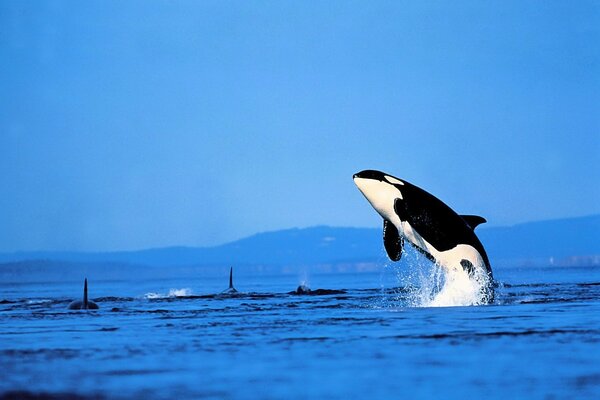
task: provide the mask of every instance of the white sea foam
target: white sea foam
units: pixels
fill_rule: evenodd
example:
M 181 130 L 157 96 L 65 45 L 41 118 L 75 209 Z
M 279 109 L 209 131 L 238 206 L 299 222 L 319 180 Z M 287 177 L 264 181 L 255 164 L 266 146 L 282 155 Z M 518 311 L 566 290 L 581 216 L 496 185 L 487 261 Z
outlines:
M 143 298 L 150 299 L 160 299 L 164 298 L 183 297 L 191 296 L 193 291 L 189 288 L 182 288 L 180 289 L 170 289 L 167 294 L 163 293 L 159 293 L 151 292 L 145 294 Z
M 418 307 L 436 307 L 465 306 L 487 304 L 489 295 L 487 288 L 489 284 L 487 276 L 482 268 L 476 268 L 472 277 L 462 269 L 449 270 L 431 262 L 413 250 L 408 250 L 403 253 L 402 261 L 396 268 L 397 277 L 400 285 L 407 289 L 407 295 L 406 300 L 409 306 Z
M 170 289 L 169 293 L 169 297 L 186 297 L 192 295 L 192 290 L 189 288 L 183 288 L 179 289 Z
M 52 302 L 52 300 L 48 299 L 36 299 L 34 300 L 28 300 L 27 303 L 28 304 L 30 305 L 43 304 Z
M 485 282 L 476 276 L 470 276 L 465 271 L 459 270 L 450 271 L 443 269 L 442 272 L 445 276 L 445 282 L 440 291 L 434 295 L 431 301 L 423 303 L 422 306 L 437 307 L 460 306 L 480 305 L 487 303 L 487 296 Z

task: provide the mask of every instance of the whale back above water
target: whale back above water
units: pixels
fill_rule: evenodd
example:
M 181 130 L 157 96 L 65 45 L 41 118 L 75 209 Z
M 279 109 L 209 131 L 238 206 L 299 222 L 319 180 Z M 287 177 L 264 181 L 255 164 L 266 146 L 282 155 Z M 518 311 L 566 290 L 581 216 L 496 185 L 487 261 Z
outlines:
M 88 292 L 87 277 L 84 281 L 84 289 L 83 300 L 78 300 L 74 301 L 69 304 L 68 309 L 73 310 L 99 309 L 99 306 L 95 302 L 88 300 Z
M 229 282 L 229 287 L 222 292 L 220 293 L 225 294 L 231 294 L 238 293 L 238 291 L 234 288 L 233 283 L 233 269 L 234 268 L 230 267 Z

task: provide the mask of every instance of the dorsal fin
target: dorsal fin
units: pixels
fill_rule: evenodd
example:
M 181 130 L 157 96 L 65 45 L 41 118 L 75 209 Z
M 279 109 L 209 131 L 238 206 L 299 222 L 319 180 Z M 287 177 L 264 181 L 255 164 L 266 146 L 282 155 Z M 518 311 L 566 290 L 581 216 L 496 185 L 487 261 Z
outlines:
M 234 288 L 233 285 L 232 272 L 233 268 L 231 267 L 230 267 L 229 284 L 229 289 L 233 289 Z
M 85 278 L 84 283 L 84 289 L 83 304 L 83 308 L 86 309 L 88 308 L 88 291 L 87 278 Z
M 487 222 L 486 219 L 480 216 L 474 215 L 460 215 L 463 220 L 474 230 L 477 226 L 483 223 Z

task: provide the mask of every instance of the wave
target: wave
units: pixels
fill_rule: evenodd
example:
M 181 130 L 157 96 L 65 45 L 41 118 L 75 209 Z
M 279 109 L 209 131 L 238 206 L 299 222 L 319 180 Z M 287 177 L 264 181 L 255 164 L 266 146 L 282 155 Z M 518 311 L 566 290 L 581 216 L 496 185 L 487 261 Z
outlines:
M 15 390 L 13 391 L 7 391 L 0 394 L 0 400 L 11 400 L 15 399 L 24 400 L 57 400 L 61 399 L 76 400 L 101 399 L 105 397 L 95 394 L 85 395 L 74 392 L 38 392 L 23 390 Z
M 182 288 L 180 289 L 170 289 L 167 294 L 161 293 L 150 292 L 145 294 L 143 297 L 147 299 L 163 299 L 167 298 L 188 297 L 193 296 L 191 288 Z
M 343 289 L 316 289 L 312 290 L 307 288 L 302 290 L 300 286 L 297 290 L 286 293 L 291 295 L 306 296 L 321 296 L 326 295 L 345 294 L 348 292 Z
M 586 336 L 591 335 L 598 335 L 600 331 L 595 329 L 530 329 L 532 330 L 510 331 L 478 332 L 463 332 L 413 335 L 409 334 L 403 335 L 397 335 L 389 336 L 389 338 L 398 339 L 456 339 L 471 340 L 485 338 L 518 337 L 521 336 L 541 336 L 545 337 L 555 335 L 582 335 Z
M 134 301 L 135 299 L 131 297 L 108 296 L 107 296 L 103 296 L 105 297 L 99 297 L 91 299 L 95 302 L 127 302 Z
M 29 305 L 38 305 L 51 303 L 55 302 L 55 300 L 49 299 L 32 299 L 27 301 L 26 303 Z

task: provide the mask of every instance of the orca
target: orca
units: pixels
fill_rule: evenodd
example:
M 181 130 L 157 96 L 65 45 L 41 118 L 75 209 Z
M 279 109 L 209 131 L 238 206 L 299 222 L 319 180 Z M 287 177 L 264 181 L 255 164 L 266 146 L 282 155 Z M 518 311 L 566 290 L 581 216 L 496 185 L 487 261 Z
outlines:
M 300 284 L 294 292 L 290 292 L 293 294 L 310 294 L 311 290 L 307 285 L 303 284 Z
M 317 289 L 313 290 L 304 284 L 300 284 L 295 291 L 288 292 L 288 294 L 293 295 L 313 295 L 311 296 L 320 295 L 346 294 L 346 290 L 324 289 Z
M 383 219 L 383 238 L 385 250 L 391 261 L 399 261 L 402 254 L 404 243 L 408 242 L 428 259 L 450 272 L 463 272 L 478 282 L 482 293 L 481 303 L 493 302 L 493 274 L 486 251 L 474 231 L 477 226 L 487 221 L 482 217 L 473 215 L 460 215 L 436 197 L 422 189 L 406 181 L 380 171 L 372 170 L 365 170 L 354 175 L 353 180 L 358 188 Z
M 230 270 L 229 279 L 229 287 L 221 293 L 224 294 L 234 294 L 238 292 L 234 287 L 233 284 L 233 280 L 232 273 L 233 269 L 231 266 Z
M 87 277 L 84 281 L 84 289 L 83 300 L 78 300 L 74 301 L 69 304 L 68 309 L 73 310 L 99 309 L 98 305 L 92 301 L 88 301 L 88 294 Z

